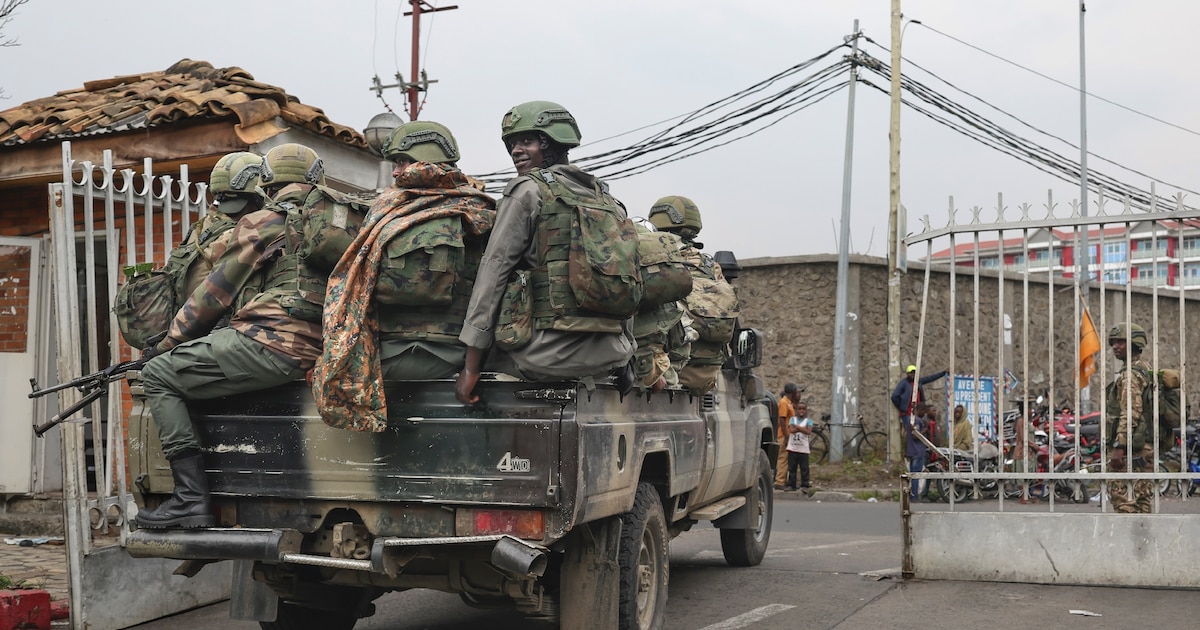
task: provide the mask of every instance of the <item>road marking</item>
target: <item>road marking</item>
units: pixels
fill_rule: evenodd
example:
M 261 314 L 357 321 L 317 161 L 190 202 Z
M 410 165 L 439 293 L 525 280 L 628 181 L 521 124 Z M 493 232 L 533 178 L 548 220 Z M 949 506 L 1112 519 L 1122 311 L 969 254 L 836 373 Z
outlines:
M 761 607 L 740 615 L 718 623 L 707 626 L 699 630 L 734 630 L 745 627 L 763 620 L 769 617 L 796 607 L 792 605 L 773 604 L 767 606 Z
M 766 554 L 767 557 L 787 557 L 797 552 L 832 549 L 843 547 L 852 547 L 881 542 L 878 540 L 855 540 L 846 542 L 799 547 L 777 548 L 769 548 Z M 692 555 L 689 560 L 704 560 L 718 558 L 724 558 L 723 553 L 712 550 L 703 550 Z

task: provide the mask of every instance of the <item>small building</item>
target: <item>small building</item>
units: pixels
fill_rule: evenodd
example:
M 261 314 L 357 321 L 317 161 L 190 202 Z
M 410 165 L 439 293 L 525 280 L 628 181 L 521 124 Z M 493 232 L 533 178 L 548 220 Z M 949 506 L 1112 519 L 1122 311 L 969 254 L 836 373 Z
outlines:
M 46 412 L 28 398 L 30 375 L 52 380 L 55 346 L 52 340 L 47 255 L 50 243 L 50 184 L 65 182 L 65 169 L 79 183 L 111 171 L 115 187 L 138 191 L 140 205 L 151 211 L 126 215 L 122 201 L 111 204 L 120 243 L 106 256 L 84 257 L 87 247 L 103 252 L 104 234 L 83 229 L 76 234 L 77 277 L 106 278 L 110 266 L 132 260 L 164 263 L 162 246 L 147 256 L 143 250 L 151 227 L 174 243 L 208 207 L 210 194 L 188 199 L 189 183 L 205 182 L 219 157 L 236 150 L 263 153 L 280 144 L 296 142 L 313 148 L 322 158 L 328 185 L 344 190 L 376 189 L 387 185 L 391 170 L 357 130 L 331 121 L 320 108 L 301 102 L 282 88 L 256 81 L 250 73 L 238 67 L 216 68 L 204 61 L 184 59 L 164 70 L 97 80 L 0 111 L 0 375 L 0 393 L 8 403 L 0 416 L 0 495 L 54 490 L 59 488 L 56 441 L 33 439 L 31 425 Z M 108 331 L 80 331 L 79 342 L 106 366 L 130 350 L 110 347 Z M 108 295 L 98 295 L 90 316 L 81 317 L 81 328 L 108 328 Z M 108 209 L 81 199 L 74 204 L 76 224 L 84 227 L 90 207 L 91 219 L 101 225 Z M 79 305 L 90 304 L 80 295 Z

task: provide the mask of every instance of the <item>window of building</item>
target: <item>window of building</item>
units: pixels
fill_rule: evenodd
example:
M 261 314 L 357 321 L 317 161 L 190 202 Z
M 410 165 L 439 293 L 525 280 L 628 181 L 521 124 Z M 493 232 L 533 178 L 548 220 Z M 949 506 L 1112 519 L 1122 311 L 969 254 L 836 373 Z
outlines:
M 1104 246 L 1104 263 L 1122 263 L 1126 262 L 1126 251 L 1124 243 L 1106 243 Z
M 999 267 L 999 259 L 996 257 L 985 257 L 980 259 L 980 267 L 986 269 L 991 269 Z

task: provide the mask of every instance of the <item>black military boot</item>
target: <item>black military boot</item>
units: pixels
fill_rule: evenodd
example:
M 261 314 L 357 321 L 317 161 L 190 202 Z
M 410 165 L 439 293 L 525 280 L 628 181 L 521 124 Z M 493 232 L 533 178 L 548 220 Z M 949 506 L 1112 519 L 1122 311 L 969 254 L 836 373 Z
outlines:
M 174 493 L 155 510 L 140 510 L 135 518 L 139 527 L 150 529 L 211 527 L 215 525 L 215 518 L 212 513 L 212 506 L 202 456 L 194 450 L 185 452 L 171 459 L 170 463 L 174 484 Z

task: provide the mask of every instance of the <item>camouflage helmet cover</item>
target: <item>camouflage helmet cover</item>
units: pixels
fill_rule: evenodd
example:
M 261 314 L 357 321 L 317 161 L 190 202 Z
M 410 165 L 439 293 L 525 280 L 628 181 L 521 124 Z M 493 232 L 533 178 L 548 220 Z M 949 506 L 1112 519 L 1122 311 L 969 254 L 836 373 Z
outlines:
M 265 171 L 262 178 L 263 185 L 271 185 L 291 183 L 325 184 L 322 160 L 312 148 L 296 143 L 286 143 L 269 149 L 265 157 Z
M 225 197 L 216 199 L 215 208 L 225 214 L 236 214 L 242 211 L 257 193 L 257 189 L 261 184 L 261 178 L 264 168 L 264 159 L 259 155 L 248 152 L 233 152 L 220 158 L 214 166 L 209 179 L 209 189 L 215 197 Z
M 545 101 L 532 101 L 512 107 L 502 118 L 502 140 L 507 141 L 509 137 L 523 132 L 541 132 L 555 142 L 570 148 L 580 146 L 581 134 L 575 119 L 568 110 L 556 103 Z
M 430 121 L 413 121 L 401 125 L 392 131 L 382 149 L 383 156 L 387 159 L 394 161 L 396 157 L 402 156 L 413 161 L 432 163 L 456 163 L 460 158 L 459 150 L 455 139 L 449 129 L 438 123 Z
M 1110 344 L 1115 340 L 1120 339 L 1122 340 L 1129 339 L 1135 348 L 1140 349 L 1144 348 L 1147 343 L 1147 336 L 1145 330 L 1138 324 L 1127 324 L 1123 322 L 1117 324 L 1109 331 L 1108 340 Z
M 675 195 L 662 198 L 655 202 L 650 211 L 649 216 L 650 221 L 660 230 L 679 231 L 686 229 L 693 230 L 693 235 L 698 235 L 702 228 L 702 222 L 699 210 L 693 201 L 685 197 Z

